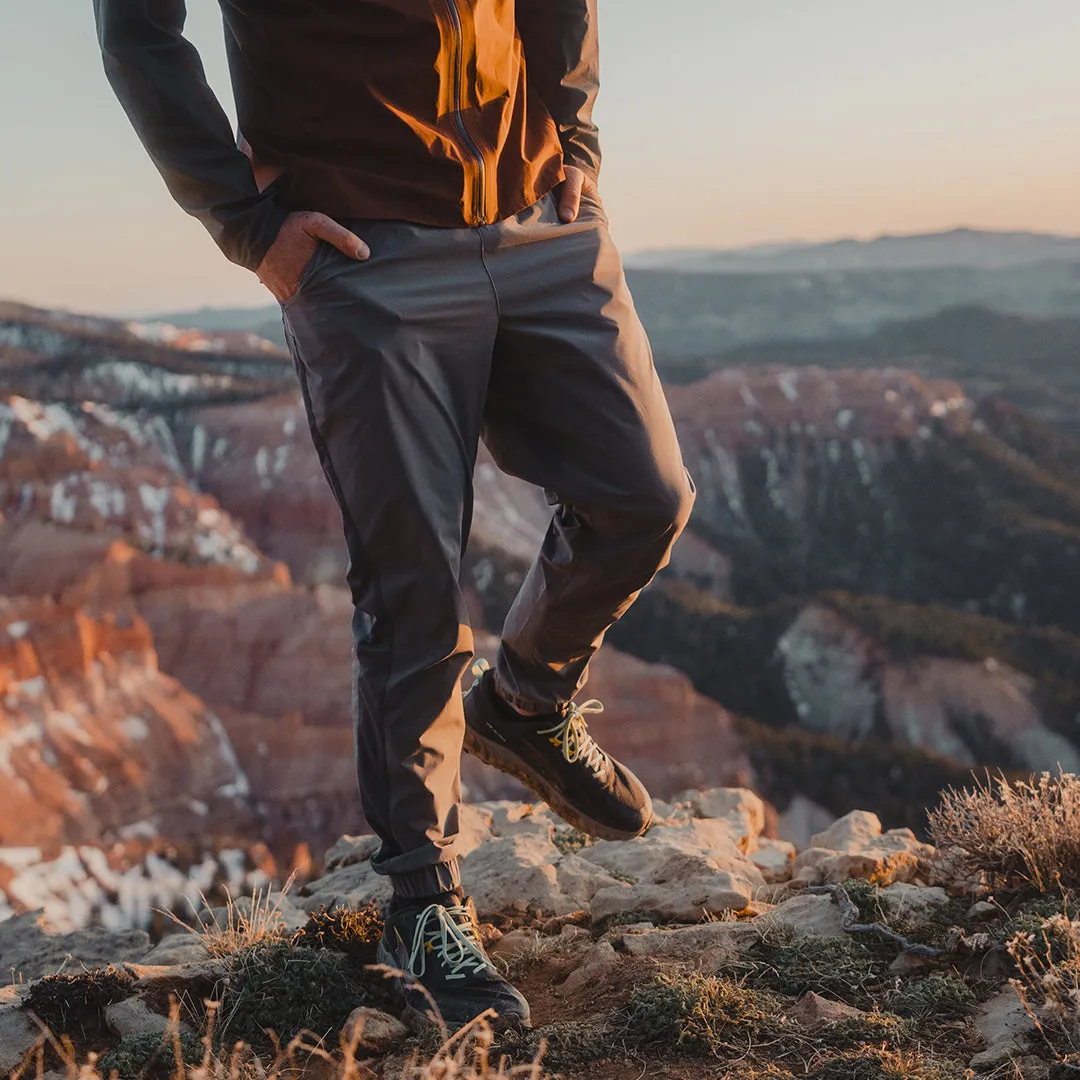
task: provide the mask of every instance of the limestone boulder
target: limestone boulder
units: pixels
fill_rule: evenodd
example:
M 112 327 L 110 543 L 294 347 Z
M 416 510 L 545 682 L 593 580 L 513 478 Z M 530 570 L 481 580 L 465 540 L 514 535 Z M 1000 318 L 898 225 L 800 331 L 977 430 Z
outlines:
M 832 937 L 844 936 L 841 914 L 839 909 L 828 896 L 802 893 L 784 901 L 760 919 L 759 924 L 764 933 L 771 927 L 780 927 L 800 933 Z
M 383 1055 L 398 1049 L 408 1037 L 409 1033 L 405 1025 L 397 1018 L 389 1014 L 370 1007 L 358 1007 L 349 1016 L 343 1028 L 343 1039 L 348 1045 L 354 1042 L 358 1049 L 373 1055 Z
M 811 837 L 811 847 L 795 857 L 791 877 L 811 885 L 839 884 L 850 878 L 873 879 L 883 884 L 928 879 L 932 873 L 935 851 L 931 846 L 918 841 L 911 829 L 901 828 L 884 832 L 876 815 L 863 811 L 853 811 L 837 821 L 825 831 Z
M 837 1001 L 825 998 L 812 991 L 803 995 L 788 1012 L 788 1016 L 804 1027 L 814 1029 L 846 1020 L 862 1018 L 865 1014 L 861 1010 Z
M 1035 1022 L 1027 1012 L 1016 993 L 1011 989 L 1007 989 L 978 1006 L 974 1020 L 975 1027 L 986 1043 L 986 1048 L 974 1056 L 970 1062 L 970 1067 L 977 1069 L 993 1068 L 1004 1064 L 1011 1058 L 1021 1056 L 1031 1043 L 1036 1031 Z

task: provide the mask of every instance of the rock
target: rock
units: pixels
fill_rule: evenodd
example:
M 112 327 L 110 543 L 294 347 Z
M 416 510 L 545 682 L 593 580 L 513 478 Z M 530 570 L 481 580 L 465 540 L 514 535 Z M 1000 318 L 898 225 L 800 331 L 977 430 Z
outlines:
M 409 1032 L 406 1026 L 395 1017 L 379 1010 L 367 1007 L 358 1007 L 349 1016 L 343 1028 L 342 1038 L 346 1044 L 351 1044 L 355 1038 L 357 1048 L 373 1055 L 383 1055 L 398 1049 L 408 1037 Z
M 329 911 L 341 908 L 358 909 L 373 903 L 382 909 L 388 905 L 392 895 L 392 884 L 386 876 L 376 874 L 366 859 L 334 870 L 320 878 L 305 884 L 299 890 L 297 903 L 300 908 L 309 913 L 315 912 L 324 907 Z
M 198 985 L 208 982 L 213 983 L 227 976 L 229 963 L 226 959 L 212 959 L 206 961 L 190 963 L 151 965 L 135 963 L 126 963 L 122 966 L 136 979 L 136 989 L 141 990 L 156 990 L 164 988 Z
M 0 716 L 5 730 L 4 813 L 0 819 L 0 846 L 97 845 L 106 840 L 166 834 L 175 841 L 205 838 L 208 820 L 225 835 L 256 840 L 261 835 L 252 810 L 242 798 L 247 782 L 218 718 L 205 703 L 160 670 L 151 629 L 128 602 L 104 613 L 49 599 L 24 598 L 0 603 Z M 54 926 L 71 930 L 90 922 L 95 897 L 88 891 L 83 908 L 66 926 L 51 904 L 34 899 L 32 881 L 7 881 L 3 890 L 22 908 L 44 906 Z M 15 638 L 7 631 L 10 625 L 19 629 Z M 82 874 L 93 885 L 93 873 Z
M 825 998 L 812 991 L 804 994 L 788 1011 L 788 1015 L 801 1025 L 811 1029 L 845 1020 L 863 1018 L 866 1014 L 860 1010 L 846 1004 Z
M 876 816 L 862 811 L 854 811 L 833 824 L 828 830 L 812 837 L 812 846 L 797 856 L 793 865 L 792 876 L 813 885 L 828 883 L 839 884 L 850 878 L 873 879 L 883 885 L 929 877 L 935 849 L 918 841 L 910 829 L 901 828 L 882 833 L 880 822 Z
M 800 794 L 796 794 L 779 818 L 777 825 L 777 836 L 794 844 L 799 851 L 811 846 L 811 837 L 816 833 L 824 831 L 834 820 L 834 815 L 825 808 Z
M 791 877 L 793 863 L 796 853 L 795 845 L 787 841 L 764 839 L 759 839 L 757 849 L 749 854 L 749 859 L 761 872 L 766 883 L 772 884 L 787 881 Z
M 642 921 L 621 925 L 619 929 L 623 935 L 632 934 L 640 934 L 655 929 L 655 924 L 650 921 Z
M 1024 1080 L 1049 1080 L 1052 1072 L 1050 1064 L 1044 1060 L 1034 1055 L 1027 1055 L 1019 1059 L 1017 1065 Z
M 585 987 L 606 977 L 618 965 L 618 957 L 610 942 L 604 940 L 594 943 L 584 955 L 580 964 L 556 989 L 556 993 L 563 996 L 574 994 Z
M 935 966 L 935 959 L 904 951 L 898 954 L 890 963 L 888 969 L 891 974 L 906 977 L 923 973 Z
M 690 962 L 701 971 L 714 972 L 724 964 L 736 960 L 761 938 L 755 923 L 731 920 L 705 923 L 694 926 L 669 929 L 656 929 L 645 923 L 641 931 L 632 926 L 620 928 L 619 944 L 631 956 Z
M 844 852 L 853 853 L 871 846 L 882 836 L 882 826 L 877 816 L 871 812 L 855 810 L 837 820 L 824 832 L 814 835 L 811 839 L 811 847 L 825 849 L 835 852 Z
M 324 856 L 324 874 L 339 869 L 363 862 L 370 858 L 377 850 L 381 842 L 377 836 L 369 834 L 359 836 L 345 835 L 338 838 Z
M 1013 989 L 1008 989 L 978 1006 L 974 1020 L 975 1027 L 988 1045 L 985 1050 L 974 1056 L 969 1064 L 973 1068 L 987 1068 L 1001 1065 L 1011 1058 L 1023 1054 L 1036 1030 L 1036 1025 Z
M 569 897 L 561 889 L 556 868 L 561 856 L 550 840 L 538 836 L 518 835 L 510 837 L 491 839 L 463 859 L 463 875 L 476 904 L 477 909 L 482 915 L 498 913 L 508 909 L 516 899 L 550 914 L 564 914 L 582 907 L 581 897 Z
M 524 928 L 518 928 L 507 932 L 488 948 L 489 955 L 498 956 L 506 960 L 510 960 L 533 954 L 538 950 L 541 937 L 535 930 Z
M 651 880 L 630 885 L 616 885 L 600 889 L 592 898 L 590 911 L 594 921 L 601 921 L 613 915 L 629 911 L 638 911 L 653 917 L 662 922 L 697 922 L 705 915 L 716 915 L 745 909 L 751 898 L 754 886 L 746 877 L 721 869 L 716 860 L 677 852 L 653 873 Z
M 755 850 L 765 825 L 765 806 L 760 797 L 748 789 L 715 788 L 704 791 L 690 791 L 676 797 L 676 801 L 687 802 L 699 818 L 723 821 L 730 830 L 732 838 L 739 850 L 745 853 Z
M 938 886 L 928 887 L 898 881 L 880 890 L 879 897 L 890 917 L 916 923 L 926 922 L 937 910 L 949 904 L 949 897 L 944 888 Z
M 170 1027 L 169 1018 L 151 1010 L 141 997 L 135 996 L 108 1005 L 105 1010 L 105 1020 L 110 1030 L 118 1037 L 142 1035 L 163 1035 Z
M 967 919 L 974 921 L 996 917 L 1003 914 L 1002 908 L 999 905 L 985 901 L 977 901 L 967 910 Z
M 0 1075 L 6 1076 L 20 1065 L 42 1035 L 41 1030 L 31 1020 L 28 1014 L 19 1007 L 12 1005 L 0 1005 Z
M 828 896 L 812 894 L 799 894 L 779 905 L 760 919 L 760 925 L 763 932 L 772 926 L 780 926 L 803 934 L 814 934 L 827 937 L 840 937 L 845 935 L 840 910 Z
M 180 933 L 170 935 L 164 938 L 146 954 L 139 959 L 139 964 L 150 965 L 172 965 L 202 962 L 210 958 L 202 935 L 197 933 Z
M 149 935 L 140 930 L 116 931 L 94 928 L 61 934 L 53 932 L 45 921 L 41 910 L 14 916 L 0 922 L 0 969 L 14 977 L 30 981 L 63 970 L 99 967 L 134 960 L 145 955 L 149 947 Z
M 566 924 L 560 930 L 559 937 L 567 941 L 579 941 L 591 939 L 591 934 L 585 927 L 573 924 Z

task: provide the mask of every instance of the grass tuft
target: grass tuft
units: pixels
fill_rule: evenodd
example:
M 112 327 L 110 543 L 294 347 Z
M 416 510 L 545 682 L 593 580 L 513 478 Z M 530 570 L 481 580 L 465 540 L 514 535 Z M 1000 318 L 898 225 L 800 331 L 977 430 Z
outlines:
M 969 872 L 985 874 L 993 886 L 1013 887 L 1021 883 L 1043 893 L 1080 887 L 1080 778 L 1073 774 L 1044 773 L 1029 780 L 1010 780 L 1003 776 L 988 779 L 971 790 L 950 789 L 944 793 L 938 806 L 929 814 L 933 843 L 939 848 L 956 848 Z
M 971 989 L 956 972 L 934 972 L 923 978 L 910 980 L 904 984 L 889 1002 L 889 1009 L 901 1017 L 919 1019 L 932 1015 L 939 1017 L 955 1017 L 963 1014 L 975 1003 L 976 997 Z
M 638 989 L 624 1007 L 614 1026 L 627 1037 L 643 1043 L 657 1042 L 672 1045 L 702 1048 L 715 1053 L 727 1046 L 737 1037 L 741 1045 L 759 1041 L 762 1035 L 782 1025 L 783 1005 L 772 994 L 747 988 L 729 978 L 692 973 L 658 975 L 651 984 Z
M 383 931 L 383 920 L 377 908 L 373 904 L 361 909 L 338 909 L 328 912 L 324 909 L 311 915 L 308 921 L 291 940 L 294 946 L 329 949 L 343 953 L 360 965 L 375 963 L 377 950 Z
M 145 1034 L 124 1036 L 118 1045 L 97 1060 L 97 1070 L 106 1077 L 115 1071 L 120 1080 L 169 1080 L 176 1068 L 176 1055 L 175 1040 L 168 1035 Z M 205 1051 L 202 1039 L 195 1035 L 186 1034 L 179 1036 L 180 1053 L 185 1066 L 195 1066 L 202 1063 Z
M 890 958 L 886 948 L 849 937 L 828 937 L 821 935 L 800 933 L 785 927 L 771 927 L 760 941 L 751 948 L 747 959 L 750 966 L 746 978 L 748 985 L 797 997 L 811 990 L 855 1005 L 871 1003 L 870 987 L 881 981 Z
M 24 1007 L 52 1029 L 63 1033 L 79 1044 L 95 1038 L 107 1031 L 105 1012 L 106 1007 L 129 996 L 135 979 L 127 972 L 108 967 L 71 974 L 59 974 L 47 976 L 33 983 L 24 1002 Z
M 242 1040 L 261 1053 L 308 1032 L 320 1041 L 340 1031 L 350 1012 L 360 1005 L 375 1004 L 366 976 L 342 952 L 271 941 L 251 945 L 234 952 L 222 989 L 217 1035 L 219 1042 Z

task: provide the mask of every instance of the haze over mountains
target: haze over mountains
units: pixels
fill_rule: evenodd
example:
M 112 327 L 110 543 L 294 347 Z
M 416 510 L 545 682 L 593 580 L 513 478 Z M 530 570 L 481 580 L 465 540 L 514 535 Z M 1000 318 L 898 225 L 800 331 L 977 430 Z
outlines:
M 641 252 L 625 258 L 631 268 L 708 272 L 764 273 L 820 271 L 953 268 L 960 267 L 999 269 L 1032 265 L 1041 262 L 1080 262 L 1080 238 L 1027 232 L 1003 232 L 960 228 L 944 232 L 910 235 L 887 235 L 869 240 L 843 239 L 826 243 L 769 244 L 730 250 L 704 249 L 676 249 Z
M 670 380 L 697 377 L 717 364 L 725 353 L 740 346 L 793 340 L 816 341 L 871 335 L 885 323 L 926 318 L 952 306 L 978 307 L 1021 316 L 1080 319 L 1080 238 L 956 230 L 939 234 L 724 252 L 669 252 L 629 258 L 626 273 L 662 371 Z M 252 331 L 283 345 L 284 339 L 277 306 L 251 309 L 203 310 L 162 315 L 162 321 L 205 329 Z

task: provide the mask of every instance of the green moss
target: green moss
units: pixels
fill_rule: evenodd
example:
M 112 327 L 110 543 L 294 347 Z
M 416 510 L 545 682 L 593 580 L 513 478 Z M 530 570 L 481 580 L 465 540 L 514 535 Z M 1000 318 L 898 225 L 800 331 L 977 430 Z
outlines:
M 564 855 L 575 854 L 591 844 L 593 840 L 589 835 L 573 827 L 556 829 L 552 837 L 552 844 Z
M 765 1034 L 783 1026 L 783 1005 L 773 994 L 748 988 L 728 978 L 693 974 L 661 974 L 649 985 L 639 988 L 620 1012 L 614 1026 L 628 1038 L 641 1043 L 661 1043 L 673 1046 L 683 1046 L 715 1052 L 737 1040 L 742 1045 L 759 1041 Z
M 866 879 L 849 879 L 843 883 L 843 888 L 852 902 L 859 909 L 859 922 L 884 922 L 886 917 L 881 904 L 880 888 Z
M 598 1060 L 610 1057 L 617 1052 L 617 1043 L 603 1022 L 583 1022 L 574 1020 L 528 1029 L 512 1029 L 500 1035 L 498 1041 L 498 1052 L 507 1054 L 516 1063 L 524 1065 L 533 1061 L 543 1045 L 545 1049 L 543 1059 L 544 1068 L 562 1071 L 578 1069 Z
M 108 1005 L 131 996 L 134 979 L 129 973 L 109 967 L 72 974 L 60 974 L 45 977 L 33 984 L 24 1003 L 25 1008 L 34 1013 L 57 1035 L 67 1035 L 78 1044 L 95 1038 L 108 1031 L 105 1021 L 105 1010 Z
M 126 1035 L 118 1045 L 100 1058 L 97 1064 L 98 1072 L 107 1078 L 114 1070 L 121 1080 L 169 1080 L 175 1072 L 176 1060 L 176 1041 L 173 1035 Z M 204 1059 L 204 1047 L 200 1038 L 190 1034 L 180 1036 L 181 1056 L 186 1065 L 199 1065 Z
M 311 1032 L 317 1039 L 338 1032 L 353 1009 L 373 1002 L 372 977 L 366 976 L 340 951 L 277 943 L 251 945 L 233 955 L 222 993 L 216 1038 L 222 1046 L 242 1039 L 261 1052 L 273 1049 L 272 1031 L 282 1047 L 302 1032 Z
M 938 1017 L 948 1017 L 963 1014 L 975 1003 L 975 996 L 972 990 L 956 972 L 934 972 L 926 977 L 909 981 L 904 984 L 889 1003 L 890 1010 L 901 1016 L 919 1019 L 932 1014 Z
M 795 997 L 813 991 L 854 1003 L 868 1004 L 872 1001 L 869 988 L 880 982 L 895 951 L 874 943 L 870 944 L 848 937 L 829 937 L 813 934 L 801 934 L 784 928 L 774 928 L 750 950 L 747 959 L 750 966 L 746 979 L 748 984 Z

